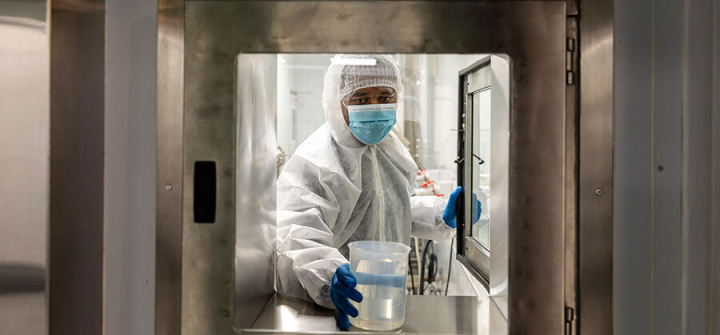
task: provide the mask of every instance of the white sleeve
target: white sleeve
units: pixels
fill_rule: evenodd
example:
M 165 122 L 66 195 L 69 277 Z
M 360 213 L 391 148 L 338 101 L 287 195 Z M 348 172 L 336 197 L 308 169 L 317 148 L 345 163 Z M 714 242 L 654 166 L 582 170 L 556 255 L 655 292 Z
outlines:
M 330 295 L 330 282 L 338 266 L 349 262 L 333 245 L 334 238 L 332 228 L 335 224 L 340 207 L 332 194 L 317 190 L 310 185 L 319 181 L 310 172 L 300 176 L 292 172 L 292 168 L 285 170 L 278 181 L 277 244 L 277 256 L 278 292 L 290 296 L 312 301 L 327 308 L 334 308 Z M 325 191 L 329 190 L 321 187 Z
M 411 196 L 410 200 L 412 216 L 412 226 L 411 235 L 420 238 L 434 240 L 445 240 L 455 236 L 455 229 L 447 225 L 442 218 L 447 202 L 442 198 L 435 196 Z

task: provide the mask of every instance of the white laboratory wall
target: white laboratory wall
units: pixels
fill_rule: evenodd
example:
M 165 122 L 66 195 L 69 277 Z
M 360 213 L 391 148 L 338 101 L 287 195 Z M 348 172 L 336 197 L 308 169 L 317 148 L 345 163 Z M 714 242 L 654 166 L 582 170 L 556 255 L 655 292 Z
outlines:
M 278 56 L 278 80 L 277 117 L 278 145 L 289 157 L 305 139 L 322 125 L 325 121 L 322 105 L 322 97 L 325 73 L 330 63 L 331 55 L 295 54 L 284 54 Z
M 104 325 L 104 335 L 145 335 L 154 333 L 155 249 L 156 102 L 156 73 L 157 1 L 131 0 L 107 0 L 106 7 L 105 155 L 104 210 L 105 214 Z
M 696 0 L 636 0 L 615 2 L 614 101 L 615 111 L 614 232 L 613 317 L 615 334 L 719 334 L 718 261 L 718 167 L 718 117 L 718 66 L 720 38 L 718 27 L 720 2 Z
M 420 130 L 415 143 L 410 145 L 416 145 L 416 158 L 423 168 L 427 170 L 430 178 L 434 181 L 437 193 L 447 195 L 456 187 L 456 166 L 454 162 L 457 155 L 457 142 L 458 94 L 458 75 L 459 71 L 479 60 L 484 55 L 398 55 L 400 69 L 403 74 L 403 81 L 405 89 L 400 105 L 402 112 L 398 114 L 398 125 L 405 125 L 410 121 L 418 123 Z M 401 129 L 407 134 L 410 129 Z

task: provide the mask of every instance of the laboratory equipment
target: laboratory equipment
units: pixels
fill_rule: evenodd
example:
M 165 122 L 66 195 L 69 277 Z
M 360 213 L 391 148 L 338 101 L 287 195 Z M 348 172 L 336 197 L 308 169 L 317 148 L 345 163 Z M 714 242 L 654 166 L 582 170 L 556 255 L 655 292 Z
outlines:
M 356 318 L 350 318 L 350 323 L 356 327 L 369 330 L 384 331 L 396 329 L 404 324 L 405 314 L 405 297 L 409 247 L 401 243 L 374 241 L 357 241 L 349 244 L 350 256 L 350 269 L 357 280 L 357 289 L 363 296 L 362 302 L 351 302 L 360 312 Z

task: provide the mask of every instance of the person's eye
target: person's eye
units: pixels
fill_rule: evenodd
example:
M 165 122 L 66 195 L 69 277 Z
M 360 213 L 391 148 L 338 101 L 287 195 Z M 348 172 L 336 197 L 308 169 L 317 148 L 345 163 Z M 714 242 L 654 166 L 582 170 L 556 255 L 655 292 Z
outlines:
M 385 97 L 381 97 L 381 101 L 384 102 L 390 102 L 392 99 L 392 97 L 388 96 L 383 96 Z
M 355 104 L 365 104 L 367 101 L 367 99 L 363 98 L 357 98 L 359 99 L 354 99 L 351 101 Z

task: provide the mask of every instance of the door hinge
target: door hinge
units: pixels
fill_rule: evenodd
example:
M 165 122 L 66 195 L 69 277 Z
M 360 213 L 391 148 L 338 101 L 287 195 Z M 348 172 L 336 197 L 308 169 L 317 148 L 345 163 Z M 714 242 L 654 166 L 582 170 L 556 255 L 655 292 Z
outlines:
M 566 47 L 566 85 L 574 85 L 575 79 L 575 68 L 574 64 L 575 62 L 576 40 L 573 38 L 567 38 Z
M 567 335 L 572 335 L 573 327 L 573 323 L 575 319 L 575 316 L 574 309 L 570 307 L 566 307 L 565 310 L 565 329 L 564 334 Z

